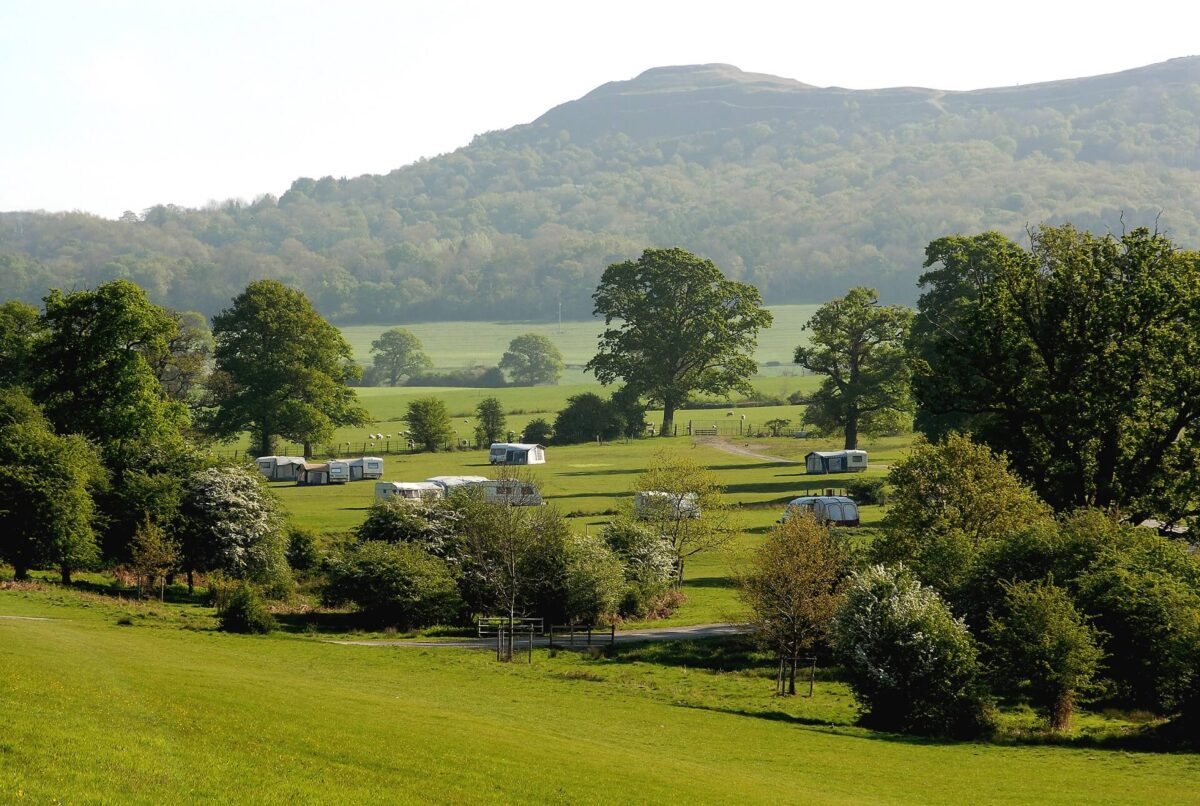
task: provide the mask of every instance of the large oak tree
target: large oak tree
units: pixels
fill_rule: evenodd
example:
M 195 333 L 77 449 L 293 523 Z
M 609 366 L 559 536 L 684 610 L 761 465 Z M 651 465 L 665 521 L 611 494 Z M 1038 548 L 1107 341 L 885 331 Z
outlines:
M 311 454 L 312 444 L 331 437 L 336 426 L 366 424 L 368 415 L 347 383 L 360 375 L 350 346 L 339 331 L 322 318 L 302 293 L 271 279 L 252 282 L 213 322 L 216 369 L 210 383 L 215 411 L 208 427 L 219 437 L 230 438 L 250 429 L 259 455 L 271 454 L 275 436 L 304 443 L 306 455 Z
M 622 378 L 630 391 L 664 407 L 661 435 L 671 434 L 675 412 L 694 393 L 724 394 L 733 390 L 749 391 L 748 379 L 758 370 L 753 355 L 759 329 L 770 326 L 773 316 L 762 307 L 761 295 L 753 286 L 726 279 L 713 262 L 679 248 L 645 250 L 639 259 L 608 266 L 593 297 L 596 315 L 604 315 L 606 329 L 600 337 L 598 352 L 586 366 L 604 385 Z
M 1180 251 L 1162 234 L 1139 228 L 1117 237 L 1082 232 L 1068 226 L 1035 229 L 1028 250 L 995 233 L 941 238 L 929 244 L 918 314 L 911 343 L 920 361 L 914 385 L 920 429 L 934 436 L 951 429 L 969 429 L 992 448 L 1006 452 L 1015 469 L 1057 510 L 1079 506 L 1117 507 L 1138 519 L 1153 515 L 1172 521 L 1200 514 L 1200 296 L 1200 253 Z

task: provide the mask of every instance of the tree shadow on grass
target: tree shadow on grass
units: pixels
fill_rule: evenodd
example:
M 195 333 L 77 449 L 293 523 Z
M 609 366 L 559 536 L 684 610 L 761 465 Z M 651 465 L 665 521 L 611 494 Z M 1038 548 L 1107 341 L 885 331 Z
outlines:
M 727 577 L 699 577 L 685 580 L 684 587 L 709 588 L 736 588 L 737 584 L 734 579 Z

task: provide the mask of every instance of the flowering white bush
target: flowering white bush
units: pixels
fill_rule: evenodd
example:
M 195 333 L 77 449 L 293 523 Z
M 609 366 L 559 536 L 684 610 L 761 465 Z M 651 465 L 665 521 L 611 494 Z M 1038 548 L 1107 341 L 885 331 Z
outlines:
M 879 565 L 864 569 L 853 577 L 834 621 L 834 649 L 869 723 L 880 728 L 927 734 L 969 735 L 978 732 L 988 724 L 984 689 L 980 683 L 976 646 L 963 621 L 955 617 L 934 590 L 922 586 L 901 566 L 894 569 Z

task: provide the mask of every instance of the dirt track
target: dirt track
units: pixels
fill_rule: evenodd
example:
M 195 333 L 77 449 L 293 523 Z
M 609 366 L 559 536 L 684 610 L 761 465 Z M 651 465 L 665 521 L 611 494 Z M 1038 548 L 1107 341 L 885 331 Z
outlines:
M 722 437 L 702 437 L 697 440 L 699 444 L 706 445 L 730 454 L 752 458 L 767 462 L 799 465 L 804 463 L 798 461 L 761 453 L 746 447 L 735 445 Z

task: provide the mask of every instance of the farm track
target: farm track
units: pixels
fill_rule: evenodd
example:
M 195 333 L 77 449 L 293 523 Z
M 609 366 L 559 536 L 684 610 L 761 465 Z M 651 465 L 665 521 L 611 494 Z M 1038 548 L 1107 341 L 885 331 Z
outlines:
M 766 462 L 800 465 L 804 463 L 796 460 L 773 456 L 756 451 L 750 448 L 736 445 L 721 437 L 702 437 L 697 439 L 698 444 L 704 445 L 734 455 L 757 459 Z
M 745 625 L 727 623 L 708 624 L 624 631 L 615 633 L 615 644 L 692 640 L 740 635 L 749 632 Z M 497 644 L 493 637 L 450 641 L 392 640 L 331 640 L 326 642 L 341 645 L 384 647 L 493 649 Z M 593 633 L 592 642 L 595 646 L 607 645 L 607 636 L 602 633 Z M 534 646 L 543 647 L 549 646 L 549 637 L 541 636 L 534 639 Z M 582 649 L 586 647 L 584 633 L 577 633 L 575 647 Z M 556 640 L 556 647 L 566 647 L 568 639 L 560 635 Z M 518 641 L 524 646 L 526 639 L 518 635 Z

